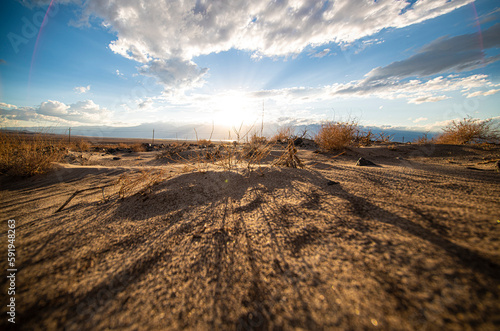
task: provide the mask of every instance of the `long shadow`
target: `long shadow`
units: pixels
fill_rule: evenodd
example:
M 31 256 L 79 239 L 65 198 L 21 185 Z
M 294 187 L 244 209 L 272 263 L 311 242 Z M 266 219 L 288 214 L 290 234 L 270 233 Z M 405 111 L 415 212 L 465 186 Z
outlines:
M 411 221 L 381 208 L 365 199 L 345 191 L 340 185 L 327 187 L 328 179 L 322 176 L 319 172 L 300 169 L 285 169 L 281 170 L 270 170 L 262 177 L 254 174 L 252 178 L 247 178 L 240 174 L 229 172 L 220 173 L 214 172 L 186 174 L 173 179 L 165 183 L 165 187 L 157 187 L 158 192 L 150 202 L 155 203 L 163 200 L 165 208 L 155 208 L 151 210 L 144 210 L 137 217 L 147 218 L 164 213 L 175 206 L 169 205 L 169 201 L 183 199 L 184 206 L 189 208 L 202 203 L 217 203 L 229 196 L 234 201 L 240 200 L 248 189 L 264 185 L 269 192 L 279 189 L 297 190 L 295 181 L 310 183 L 328 193 L 342 198 L 348 201 L 352 207 L 352 211 L 362 217 L 370 217 L 380 222 L 395 226 L 409 233 L 443 249 L 465 267 L 470 268 L 489 277 L 494 277 L 499 274 L 500 269 L 497 264 L 464 247 L 454 243 Z M 313 194 L 310 201 L 305 203 L 307 207 L 315 207 L 317 197 Z M 241 209 L 252 209 L 259 205 L 255 200 Z M 131 201 L 125 200 L 120 206 L 129 210 L 128 206 L 133 205 Z M 185 200 L 194 195 L 200 195 L 201 200 Z M 203 189 L 210 186 L 216 187 L 204 192 Z M 117 217 L 120 213 L 122 208 L 119 207 L 116 212 Z M 271 181 L 266 177 L 278 177 Z M 172 189 L 163 190 L 167 186 Z M 138 197 L 131 197 L 132 200 Z M 136 204 L 133 208 L 138 208 Z
M 411 221 L 375 205 L 369 201 L 345 190 L 339 185 L 327 186 L 328 179 L 317 172 L 300 169 L 266 170 L 263 177 L 256 174 L 246 177 L 238 173 L 224 172 L 190 173 L 174 178 L 154 187 L 151 193 L 145 197 L 138 194 L 118 201 L 114 211 L 104 224 L 123 219 L 142 221 L 155 217 L 160 218 L 155 222 L 164 222 L 163 227 L 153 226 L 145 230 L 135 241 L 129 236 L 116 243 L 112 243 L 96 252 L 98 257 L 107 252 L 133 246 L 130 254 L 135 255 L 133 260 L 114 274 L 98 280 L 89 290 L 77 295 L 61 295 L 53 297 L 47 294 L 36 303 L 19 311 L 20 317 L 27 319 L 41 319 L 55 310 L 65 310 L 67 320 L 83 322 L 106 307 L 107 303 L 117 299 L 117 295 L 146 278 L 160 263 L 168 266 L 174 253 L 176 238 L 186 241 L 188 235 L 194 240 L 205 224 L 216 225 L 215 230 L 200 237 L 206 243 L 200 248 L 187 247 L 184 252 L 188 253 L 195 249 L 209 250 L 212 254 L 208 259 L 201 253 L 195 262 L 189 263 L 190 270 L 179 270 L 188 275 L 196 275 L 205 267 L 217 281 L 215 302 L 220 310 L 230 309 L 224 301 L 224 286 L 229 287 L 239 280 L 233 279 L 232 253 L 227 243 L 236 235 L 230 235 L 226 229 L 228 210 L 238 214 L 236 224 L 245 237 L 246 255 L 252 274 L 248 306 L 254 313 L 240 316 L 236 326 L 267 329 L 272 317 L 266 304 L 269 300 L 265 285 L 261 279 L 259 266 L 254 260 L 256 250 L 249 235 L 249 229 L 243 218 L 245 213 L 258 212 L 263 226 L 268 228 L 277 258 L 276 268 L 294 285 L 306 323 L 311 326 L 320 327 L 316 324 L 296 282 L 295 271 L 286 268 L 285 247 L 278 238 L 277 233 L 283 233 L 290 244 L 291 255 L 299 257 L 305 244 L 318 234 L 316 228 L 308 228 L 294 236 L 280 223 L 276 223 L 275 217 L 281 207 L 280 202 L 274 201 L 271 206 L 267 206 L 267 201 L 258 194 L 245 205 L 233 208 L 228 201 L 240 201 L 249 190 L 262 188 L 266 195 L 272 195 L 275 190 L 285 189 L 290 193 L 306 199 L 295 210 L 324 211 L 321 202 L 329 197 L 338 197 L 347 201 L 353 214 L 362 219 L 374 220 L 399 228 L 409 234 L 426 241 L 442 249 L 451 257 L 466 268 L 482 274 L 492 279 L 498 279 L 500 268 L 497 264 L 464 247 L 454 243 Z M 306 191 L 297 184 L 312 184 L 318 191 Z M 193 208 L 200 208 L 192 217 L 185 217 Z M 302 325 L 302 320 L 289 321 L 293 325 Z M 324 218 L 326 223 L 336 216 Z M 230 262 L 220 262 L 229 257 Z M 218 314 L 214 306 L 212 314 Z M 146 247 L 145 237 L 149 239 Z M 308 267 L 314 277 L 314 272 Z M 85 226 L 91 228 L 91 224 Z
M 184 174 L 166 181 L 154 187 L 152 193 L 145 197 L 137 194 L 123 199 L 114 213 L 115 219 L 130 218 L 137 220 L 142 220 L 161 215 L 165 215 L 180 209 L 190 209 L 194 207 L 211 203 L 219 203 L 230 197 L 234 201 L 241 200 L 248 190 L 263 186 L 270 191 L 281 189 L 293 189 L 295 180 L 321 182 L 327 180 L 318 174 L 312 175 L 306 170 L 298 169 L 273 169 L 263 171 L 263 175 L 252 173 L 248 176 L 234 172 L 220 172 L 210 171 L 203 173 L 199 172 Z M 250 205 L 242 208 L 254 208 Z
M 469 249 L 456 244 L 409 220 L 387 211 L 371 203 L 365 199 L 357 196 L 346 191 L 339 187 L 332 188 L 332 193 L 347 200 L 353 208 L 352 211 L 362 218 L 368 218 L 378 220 L 376 221 L 398 227 L 406 232 L 441 248 L 451 257 L 463 265 L 464 268 L 472 270 L 493 279 L 497 279 L 500 272 L 500 266 L 494 262 L 487 259 Z

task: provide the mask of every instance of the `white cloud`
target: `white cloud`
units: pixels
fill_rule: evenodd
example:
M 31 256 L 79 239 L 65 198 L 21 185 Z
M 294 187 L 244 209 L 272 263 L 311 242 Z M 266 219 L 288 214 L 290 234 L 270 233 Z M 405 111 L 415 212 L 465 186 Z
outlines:
M 36 107 L 18 107 L 11 105 L 0 104 L 0 122 L 6 125 L 15 121 L 43 122 L 62 123 L 66 123 L 74 125 L 85 124 L 101 124 L 109 122 L 111 116 L 111 112 L 105 108 L 100 107 L 91 100 L 81 101 L 68 105 L 58 101 L 49 100 Z
M 419 118 L 418 118 L 414 120 L 413 119 L 413 123 L 417 123 L 425 121 L 429 120 L 427 119 L 429 118 L 421 117 Z
M 400 28 L 442 15 L 471 2 L 470 0 L 419 2 L 414 5 L 412 10 L 401 13 L 408 4 L 402 1 L 380 0 L 376 2 L 343 0 L 335 1 L 311 1 L 303 0 L 287 1 L 247 0 L 221 1 L 172 1 L 136 2 L 112 0 L 107 1 L 89 0 L 83 15 L 100 17 L 117 32 L 118 37 L 111 45 L 113 51 L 141 62 L 147 62 L 152 58 L 166 59 L 176 57 L 191 59 L 198 55 L 224 51 L 231 48 L 248 50 L 260 53 L 266 56 L 287 55 L 300 52 L 309 45 L 319 45 L 334 42 L 348 43 L 373 34 L 385 28 L 392 27 Z
M 14 109 L 18 107 L 14 105 L 1 102 L 0 103 L 0 108 L 8 109 L 13 108 L 14 108 Z
M 50 100 L 46 102 L 42 102 L 40 106 L 38 108 L 37 113 L 39 114 L 51 116 L 64 116 L 68 114 L 68 110 L 70 107 L 58 101 L 54 101 Z
M 232 49 L 252 51 L 254 58 L 264 57 L 287 56 L 299 53 L 309 46 L 316 47 L 332 42 L 348 44 L 389 27 L 400 28 L 427 20 L 447 13 L 473 1 L 469 0 L 439 0 L 415 3 L 409 11 L 407 2 L 390 0 L 368 1 L 353 1 L 349 0 L 323 1 L 296 0 L 292 1 L 246 0 L 223 1 L 183 0 L 166 0 L 150 1 L 88 0 L 82 10 L 82 23 L 94 16 L 103 20 L 102 25 L 116 33 L 117 37 L 109 46 L 112 51 L 144 64 L 147 68 L 141 67 L 141 74 L 156 75 L 167 88 L 188 88 L 202 85 L 202 78 L 206 71 L 197 67 L 191 60 L 200 55 L 215 53 Z M 325 50 L 317 56 L 326 55 Z
M 115 72 L 116 75 L 121 78 L 125 79 L 124 74 L 122 73 L 117 69 Z
M 81 94 L 85 93 L 89 91 L 91 86 L 89 85 L 85 86 L 83 86 L 75 87 L 74 90 L 76 93 Z
M 165 87 L 166 90 L 173 89 L 184 89 L 192 87 L 197 87 L 203 85 L 203 76 L 207 73 L 208 69 L 206 68 L 199 68 L 194 62 L 175 58 L 176 59 L 162 60 L 154 60 L 138 68 L 139 73 L 157 78 L 161 84 Z
M 196 56 L 236 49 L 250 51 L 255 59 L 263 57 L 288 56 L 300 53 L 307 47 L 318 47 L 332 42 L 345 45 L 372 35 L 386 28 L 401 28 L 443 15 L 474 1 L 472 0 L 447 0 L 419 1 L 411 5 L 404 1 L 383 0 L 373 1 L 339 0 L 335 1 L 285 0 L 236 0 L 230 1 L 182 0 L 132 1 L 114 0 L 90 0 L 83 2 L 80 24 L 87 24 L 93 16 L 101 19 L 101 25 L 116 33 L 116 39 L 108 46 L 113 52 L 142 63 L 140 73 L 156 77 L 168 89 L 185 89 L 202 86 L 206 69 L 197 67 L 193 60 Z M 49 0 L 22 0 L 26 4 L 46 4 Z M 362 48 L 382 41 L 375 39 L 363 41 Z M 328 52 L 326 47 L 317 57 L 325 56 Z M 69 2 L 82 3 L 77 0 L 63 0 Z
M 467 94 L 467 98 L 470 98 L 480 96 L 487 96 L 495 94 L 499 92 L 500 92 L 500 89 L 490 89 L 492 90 L 484 91 L 478 91 Z
M 330 51 L 330 49 L 326 48 L 325 49 L 311 56 L 317 58 L 321 58 L 327 55 Z

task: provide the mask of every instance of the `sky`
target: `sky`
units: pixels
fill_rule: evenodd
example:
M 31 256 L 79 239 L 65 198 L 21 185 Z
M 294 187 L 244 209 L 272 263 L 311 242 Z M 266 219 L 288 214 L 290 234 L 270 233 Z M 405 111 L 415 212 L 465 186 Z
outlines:
M 356 119 L 364 126 L 422 131 L 437 130 L 455 120 L 468 116 L 484 119 L 500 117 L 500 2 L 493 0 L 409 0 L 356 0 L 317 1 L 303 0 L 231 0 L 221 1 L 183 0 L 59 0 L 7 0 L 0 3 L 0 127 L 74 127 L 85 126 L 128 127 L 161 123 L 194 126 L 205 123 L 230 126 L 259 124 L 298 125 L 318 124 L 326 120 Z

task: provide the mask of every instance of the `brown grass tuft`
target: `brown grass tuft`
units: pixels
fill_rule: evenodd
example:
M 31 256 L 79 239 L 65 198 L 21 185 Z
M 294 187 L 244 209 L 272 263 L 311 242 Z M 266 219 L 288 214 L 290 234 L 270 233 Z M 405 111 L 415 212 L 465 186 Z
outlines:
M 46 173 L 52 168 L 53 162 L 59 161 L 65 152 L 65 149 L 60 141 L 52 139 L 43 134 L 25 135 L 10 133 L 0 132 L 0 173 L 25 177 Z
M 85 152 L 90 150 L 91 144 L 89 141 L 82 139 L 78 139 L 70 144 L 69 147 L 69 148 L 79 152 Z
M 278 129 L 276 135 L 273 136 L 270 140 L 275 143 L 287 143 L 295 138 L 294 133 L 294 128 L 290 126 L 283 126 Z
M 134 173 L 132 174 L 128 173 L 123 175 L 119 178 L 117 183 L 120 187 L 118 193 L 118 197 L 123 199 L 124 198 L 138 193 L 141 195 L 145 195 L 151 192 L 153 186 L 159 183 L 164 180 L 164 170 L 143 170 L 139 173 Z
M 287 147 L 285 151 L 280 158 L 279 158 L 272 164 L 275 165 L 296 168 L 298 167 L 303 168 L 304 166 L 302 162 L 298 157 L 296 154 L 297 154 L 297 150 L 294 145 L 293 141 L 289 141 Z
M 413 143 L 418 144 L 422 144 L 420 145 L 432 143 L 434 141 L 430 138 L 428 138 L 428 132 L 424 134 L 413 140 Z
M 355 121 L 348 122 L 327 122 L 322 124 L 320 129 L 315 139 L 316 142 L 323 150 L 328 151 L 342 150 L 352 145 L 355 140 L 358 130 L 358 123 Z
M 436 138 L 436 143 L 443 144 L 456 144 L 479 143 L 499 143 L 500 137 L 498 126 L 494 126 L 491 119 L 485 120 L 476 119 L 468 117 L 460 121 L 454 121 L 443 129 L 443 133 Z
M 198 145 L 204 146 L 208 146 L 212 144 L 211 140 L 209 139 L 200 139 L 197 141 Z
M 146 151 L 146 147 L 141 143 L 135 143 L 130 146 L 130 149 L 134 152 L 144 152 Z

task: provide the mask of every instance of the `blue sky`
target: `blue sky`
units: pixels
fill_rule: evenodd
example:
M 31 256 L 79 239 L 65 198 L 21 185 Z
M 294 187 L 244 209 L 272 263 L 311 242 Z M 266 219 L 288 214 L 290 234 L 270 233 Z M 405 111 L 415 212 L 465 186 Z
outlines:
M 299 0 L 253 1 L 101 1 L 55 0 L 15 1 L 7 0 L 0 5 L 0 125 L 4 127 L 18 126 L 134 126 L 147 123 L 163 122 L 192 125 L 214 122 L 223 125 L 260 123 L 264 103 L 265 122 L 281 124 L 313 124 L 326 120 L 356 118 L 364 125 L 425 131 L 438 129 L 452 120 L 470 116 L 483 119 L 500 116 L 500 5 L 497 1 L 441 0 L 425 1 L 303 1 Z

